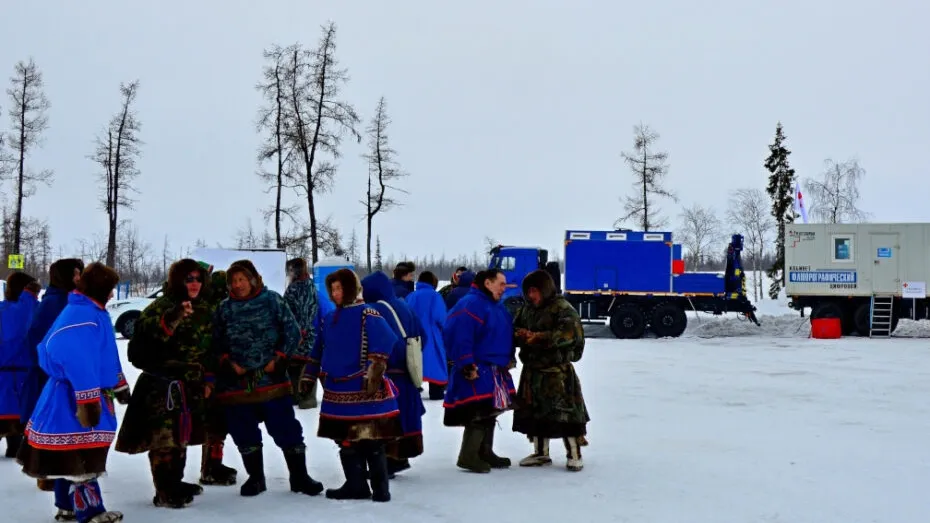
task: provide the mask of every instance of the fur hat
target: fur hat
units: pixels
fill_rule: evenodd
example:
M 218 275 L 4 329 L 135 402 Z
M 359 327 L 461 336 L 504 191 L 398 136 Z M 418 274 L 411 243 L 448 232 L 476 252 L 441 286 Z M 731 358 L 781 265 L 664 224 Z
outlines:
M 25 288 L 30 284 L 36 281 L 36 279 L 24 272 L 14 272 L 8 277 L 4 293 L 5 300 L 10 301 L 17 301 Z
M 243 273 L 251 283 L 253 292 L 257 291 L 264 287 L 263 281 L 261 276 L 251 261 L 243 259 L 233 262 L 226 272 L 227 284 L 227 288 L 231 282 L 232 276 L 236 273 Z
M 74 270 L 77 269 L 79 273 L 83 271 L 84 265 L 82 260 L 74 258 L 60 259 L 52 263 L 49 269 L 49 279 L 50 285 L 67 291 L 74 290 L 76 286 L 74 282 Z
M 287 261 L 286 266 L 287 272 L 295 279 L 299 279 L 308 276 L 308 266 L 306 260 L 302 258 L 297 258 Z
M 356 273 L 349 269 L 343 268 L 327 275 L 325 282 L 327 291 L 330 299 L 339 307 L 355 304 L 362 287 L 359 279 Z M 345 303 L 337 303 L 332 294 L 332 284 L 338 281 L 341 284 L 343 292 L 343 299 Z
M 202 264 L 192 259 L 185 258 L 175 262 L 170 266 L 168 274 L 167 290 L 172 296 L 186 300 L 188 296 L 185 280 L 191 273 L 196 272 L 201 275 L 202 291 L 206 289 L 206 281 L 207 271 Z
M 540 292 L 543 300 L 546 300 L 556 295 L 556 286 L 552 277 L 547 271 L 541 269 L 530 272 L 523 280 L 522 285 L 523 295 L 527 295 L 530 288 L 535 288 Z
M 94 262 L 87 266 L 82 273 L 81 277 L 77 286 L 77 290 L 83 294 L 94 300 L 101 305 L 105 305 L 109 299 L 111 293 L 119 281 L 119 274 L 113 269 L 100 262 Z

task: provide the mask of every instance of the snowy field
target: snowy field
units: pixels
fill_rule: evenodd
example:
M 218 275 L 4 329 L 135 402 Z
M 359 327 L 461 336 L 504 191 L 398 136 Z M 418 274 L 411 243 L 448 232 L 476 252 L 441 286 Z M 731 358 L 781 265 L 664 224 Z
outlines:
M 930 451 L 926 440 L 930 430 L 930 347 L 927 324 L 902 321 L 898 339 L 847 338 L 842 340 L 809 340 L 809 323 L 777 302 L 763 302 L 760 306 L 762 328 L 738 319 L 691 315 L 689 328 L 681 339 L 615 340 L 603 327 L 591 326 L 585 356 L 578 366 L 592 420 L 589 426 L 590 446 L 584 448 L 585 470 L 576 474 L 566 471 L 561 443 L 553 441 L 554 466 L 540 469 L 514 468 L 479 476 L 455 468 L 461 430 L 443 427 L 440 402 L 428 402 L 424 425 L 426 452 L 391 484 L 393 502 L 384 505 L 363 501 L 338 502 L 289 493 L 282 454 L 266 436 L 266 463 L 269 491 L 256 498 L 241 498 L 237 487 L 210 487 L 188 508 L 178 511 L 152 507 L 153 488 L 146 457 L 110 453 L 109 476 L 101 481 L 108 508 L 123 511 L 132 523 L 178 522 L 337 521 L 370 522 L 505 522 L 832 523 L 925 523 L 930 520 Z M 53 521 L 52 494 L 40 492 L 12 461 L 0 459 L 0 485 L 8 518 L 19 523 Z M 315 438 L 318 411 L 298 411 L 308 438 L 311 474 L 329 487 L 338 487 L 343 479 L 334 443 Z M 517 461 L 531 450 L 525 438 L 510 431 L 511 416 L 502 417 L 495 450 Z M 191 448 L 186 479 L 195 482 L 199 474 L 200 450 Z M 227 445 L 227 463 L 245 473 L 231 439 Z M 124 360 L 124 369 L 132 382 L 139 373 Z

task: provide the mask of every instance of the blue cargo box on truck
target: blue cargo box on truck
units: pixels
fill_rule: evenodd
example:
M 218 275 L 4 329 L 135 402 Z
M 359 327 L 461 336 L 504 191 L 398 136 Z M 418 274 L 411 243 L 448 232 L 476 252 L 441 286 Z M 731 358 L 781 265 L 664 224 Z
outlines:
M 725 274 L 675 272 L 676 265 L 683 267 L 681 245 L 675 244 L 671 232 L 570 230 L 565 232 L 564 269 L 564 296 L 578 311 L 584 321 L 592 322 L 607 320 L 613 333 L 620 338 L 640 338 L 648 329 L 660 337 L 677 337 L 683 333 L 687 325 L 686 310 L 708 312 L 718 315 L 728 312 L 740 313 L 756 323 L 755 309 L 745 294 L 745 276 L 741 266 L 742 235 L 733 235 L 728 250 Z M 531 270 L 546 269 L 559 282 L 558 266 L 547 262 L 548 253 L 543 249 L 498 246 L 492 249 L 489 266 L 503 269 L 512 287 L 504 297 L 511 311 L 520 305 L 519 283 Z

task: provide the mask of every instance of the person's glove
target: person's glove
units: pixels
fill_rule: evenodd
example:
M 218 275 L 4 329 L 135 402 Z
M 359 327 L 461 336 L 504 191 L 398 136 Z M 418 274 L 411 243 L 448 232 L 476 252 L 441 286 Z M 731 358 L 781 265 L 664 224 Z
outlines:
M 383 381 L 383 377 L 387 367 L 386 362 L 378 360 L 374 360 L 369 367 L 364 380 L 365 391 L 367 395 L 371 396 L 377 393 L 381 388 Z
M 102 412 L 102 405 L 100 401 L 94 401 L 96 402 L 78 404 L 76 413 L 78 420 L 82 427 L 87 428 L 92 428 L 99 424 Z

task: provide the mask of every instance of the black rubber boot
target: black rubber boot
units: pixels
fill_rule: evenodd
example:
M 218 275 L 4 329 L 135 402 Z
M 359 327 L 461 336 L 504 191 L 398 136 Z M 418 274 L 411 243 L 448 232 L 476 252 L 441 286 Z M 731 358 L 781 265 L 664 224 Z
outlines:
M 11 434 L 6 436 L 7 447 L 6 448 L 5 457 L 8 458 L 15 459 L 23 440 L 23 435 L 17 434 Z
M 201 475 L 199 481 L 200 485 L 230 486 L 235 484 L 237 480 L 237 470 L 222 464 L 224 443 L 212 443 L 203 445 L 202 452 Z
M 510 459 L 498 456 L 494 453 L 493 448 L 495 425 L 495 421 L 486 422 L 484 430 L 484 438 L 480 446 L 479 457 L 493 468 L 501 469 L 510 467 L 512 463 Z
M 393 479 L 397 473 L 411 468 L 410 464 L 409 459 L 401 459 L 387 458 L 387 465 L 388 469 L 389 479 Z
M 372 495 L 372 500 L 376 502 L 389 502 L 391 498 L 389 487 L 389 475 L 387 461 L 384 446 L 372 443 L 366 453 L 366 459 L 369 471 Z
M 284 451 L 285 460 L 290 474 L 289 480 L 290 484 L 290 488 L 292 492 L 315 496 L 323 492 L 323 484 L 311 478 L 307 472 L 306 455 L 306 446 L 302 444 Z
M 443 400 L 444 398 L 445 386 L 430 383 L 428 388 L 429 392 L 429 399 L 434 401 L 439 400 Z
M 241 454 L 244 466 L 248 475 L 248 478 L 240 489 L 240 495 L 248 497 L 257 496 L 267 490 L 263 464 L 263 451 L 261 446 L 251 449 L 246 453 Z
M 490 464 L 481 459 L 480 454 L 481 447 L 485 436 L 485 427 L 477 424 L 469 424 L 464 428 L 463 435 L 462 444 L 457 462 L 457 466 L 472 472 L 481 473 L 488 473 L 492 470 Z
M 372 494 L 367 480 L 364 475 L 367 467 L 366 458 L 357 447 L 344 447 L 340 449 L 340 459 L 345 477 L 345 482 L 339 489 L 326 489 L 326 497 L 330 499 L 343 500 L 355 500 L 370 499 Z

